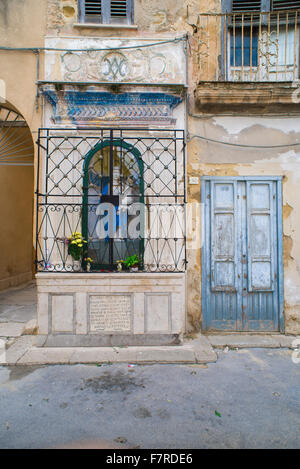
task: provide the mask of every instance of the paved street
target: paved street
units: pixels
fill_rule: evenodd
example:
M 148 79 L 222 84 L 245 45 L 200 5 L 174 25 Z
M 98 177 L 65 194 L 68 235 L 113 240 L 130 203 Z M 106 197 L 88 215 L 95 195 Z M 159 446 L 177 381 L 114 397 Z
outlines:
M 30 320 L 36 317 L 36 288 L 34 282 L 33 282 L 21 287 L 0 292 L 0 323 L 25 323 Z
M 300 448 L 300 364 L 293 364 L 291 357 L 292 351 L 287 349 L 245 349 L 237 351 L 219 352 L 218 362 L 207 365 L 157 365 L 128 367 L 128 363 L 102 366 L 90 365 L 31 367 L 0 367 L 0 448 L 34 448 L 55 447 L 78 441 L 105 440 L 113 445 L 146 448 Z

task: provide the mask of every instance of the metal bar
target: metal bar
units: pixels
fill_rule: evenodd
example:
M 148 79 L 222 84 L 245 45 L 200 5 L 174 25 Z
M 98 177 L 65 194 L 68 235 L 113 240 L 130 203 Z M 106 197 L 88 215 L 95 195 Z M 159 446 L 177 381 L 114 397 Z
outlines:
M 47 130 L 46 148 L 46 185 L 45 189 L 46 195 L 48 192 L 48 180 L 49 162 L 49 130 Z M 47 195 L 45 200 L 46 202 L 47 204 Z
M 111 130 L 110 133 L 110 150 L 109 159 L 110 157 L 109 166 L 110 187 L 110 195 L 112 196 L 114 192 L 113 188 L 114 170 L 114 147 L 113 145 L 114 141 L 113 130 Z M 114 240 L 113 238 L 109 238 L 109 262 L 111 267 L 113 267 L 113 256 L 114 244 Z
M 113 82 L 113 85 L 119 86 L 123 85 L 124 86 L 139 86 L 144 85 L 142 86 L 157 87 L 177 87 L 188 88 L 187 84 L 183 83 L 162 83 L 132 82 Z M 90 81 L 83 81 L 79 82 L 75 81 L 56 81 L 44 80 L 40 80 L 36 83 L 39 85 L 47 84 L 60 85 L 74 85 L 78 86 L 97 85 L 108 85 L 108 82 Z
M 259 15 L 259 28 L 258 51 L 258 75 L 260 81 L 261 79 L 261 57 L 262 39 L 261 15 Z
M 227 46 L 228 48 L 227 39 L 227 15 L 225 15 L 224 20 L 224 77 L 226 81 L 227 79 Z
M 210 16 L 223 17 L 229 14 L 227 13 L 203 13 L 202 12 L 197 15 L 199 16 Z M 240 15 L 245 14 L 245 15 L 249 15 L 254 12 L 252 11 L 254 10 L 243 10 L 239 11 L 235 11 L 234 14 Z M 299 9 L 290 9 L 286 10 L 282 9 L 284 10 L 280 10 L 280 13 L 295 13 L 297 10 L 299 13 Z M 269 11 L 257 11 L 257 14 L 264 15 L 268 14 L 271 11 L 267 10 Z
M 252 41 L 253 43 L 253 14 L 251 14 L 251 19 L 250 36 L 250 79 L 252 82 L 252 59 L 253 49 L 252 51 L 253 46 Z
M 269 82 L 269 71 L 271 64 L 271 49 L 270 51 L 271 45 L 271 34 L 270 19 L 270 14 L 269 12 L 268 19 L 268 53 L 270 54 L 266 64 L 267 70 L 267 79 Z
M 286 21 L 285 38 L 285 79 L 287 75 L 287 46 L 288 30 L 288 15 L 289 15 L 287 11 L 286 16 Z
M 151 128 L 131 127 L 118 127 L 118 130 L 129 131 L 138 131 L 139 133 L 144 132 L 148 133 L 149 132 L 160 132 L 158 133 L 166 132 L 170 133 L 170 129 L 162 128 L 155 128 L 149 127 Z M 73 128 L 49 127 L 41 127 L 39 131 L 54 131 L 67 132 L 71 133 L 75 130 Z M 94 130 L 99 132 L 101 130 L 109 132 L 111 130 L 116 130 L 116 127 L 108 127 L 104 128 L 95 126 L 96 127 L 81 127 L 80 130 L 85 131 L 89 131 Z M 57 138 L 65 138 L 66 134 L 60 135 L 56 134 L 50 137 Z M 72 139 L 77 138 L 83 139 L 81 135 L 71 135 Z M 184 133 L 184 129 L 175 129 L 179 132 Z M 85 138 L 96 138 L 93 136 L 89 136 Z M 184 140 L 184 136 L 177 138 Z M 45 139 L 46 137 L 42 135 L 41 139 Z
M 235 24 L 236 18 L 235 13 L 233 16 L 233 60 L 234 68 L 235 70 L 236 62 L 236 22 Z
M 244 80 L 244 14 L 242 14 L 242 80 Z
M 36 53 L 36 61 L 37 73 L 36 71 L 37 77 L 37 83 L 39 82 L 40 74 L 40 53 L 38 50 Z M 38 111 L 39 98 L 40 94 L 39 92 L 39 88 L 37 85 L 36 98 L 36 111 Z
M 39 228 L 38 230 L 39 222 L 39 183 L 40 173 L 39 175 L 40 169 L 40 146 L 38 145 L 37 166 L 36 187 L 35 195 L 36 199 L 36 234 L 35 255 L 35 268 L 37 271 L 38 259 L 38 238 Z M 38 142 L 40 138 L 40 129 L 38 129 Z
M 123 132 L 121 129 L 120 134 L 121 145 L 120 156 L 120 191 L 122 195 L 123 193 L 123 179 L 122 175 L 123 169 L 123 146 L 122 148 L 123 140 Z
M 280 20 L 280 16 L 278 12 L 277 15 L 277 46 L 278 50 L 277 48 L 276 66 L 276 80 L 278 80 L 278 74 L 279 56 L 279 42 L 280 32 L 279 28 Z
M 296 76 L 296 71 L 297 53 L 297 34 L 298 12 L 296 12 L 295 15 L 295 22 L 294 39 L 294 55 L 293 74 L 293 78 L 294 80 L 298 79 L 298 76 Z

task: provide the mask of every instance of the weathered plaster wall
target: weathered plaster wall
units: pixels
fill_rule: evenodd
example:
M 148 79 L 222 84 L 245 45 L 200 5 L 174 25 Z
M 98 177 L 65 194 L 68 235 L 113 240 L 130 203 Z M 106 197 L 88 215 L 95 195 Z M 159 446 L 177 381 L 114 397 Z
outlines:
M 33 207 L 33 167 L 0 166 L 0 215 L 2 222 L 2 228 L 0 266 L 0 289 L 7 288 L 32 279 L 33 235 L 32 211 Z M 36 55 L 30 51 L 0 51 L 0 79 L 5 83 L 6 97 L 4 104 L 14 108 L 23 115 L 32 133 L 28 135 L 28 139 L 36 138 L 36 134 L 41 122 L 41 109 L 36 110 L 36 82 L 37 76 Z M 43 46 L 46 23 L 46 6 L 47 0 L 0 0 L 0 46 L 5 46 L 21 48 Z M 11 138 L 17 137 L 18 131 Z M 17 143 L 18 144 L 24 139 L 20 139 Z
M 82 34 L 95 36 L 104 35 L 110 36 L 114 34 L 114 30 L 118 30 L 118 36 L 127 35 L 142 35 L 146 32 L 151 33 L 160 33 L 168 35 L 178 31 L 184 32 L 188 31 L 192 32 L 197 30 L 199 23 L 198 15 L 201 11 L 205 12 L 220 11 L 221 7 L 221 0 L 166 0 L 162 2 L 158 0 L 151 1 L 147 0 L 135 0 L 134 11 L 134 23 L 137 27 L 137 30 L 121 29 L 117 27 L 108 28 L 87 28 L 81 29 Z M 77 0 L 48 0 L 47 23 L 47 27 L 48 33 L 53 32 L 57 34 L 66 33 L 74 34 L 74 30 L 77 26 L 73 27 L 78 23 L 78 4 Z
M 33 180 L 34 174 L 32 166 L 0 166 L 0 219 L 2 220 L 1 229 L 0 270 L 0 290 L 26 282 L 32 279 L 33 271 L 33 241 L 32 236 L 33 214 Z M 30 132 L 23 129 L 13 129 L 9 131 L 4 129 L 0 134 L 0 139 L 4 139 L 7 146 L 12 145 L 17 141 L 18 147 L 18 157 L 32 153 L 32 162 L 33 160 L 33 148 L 30 152 L 30 145 L 33 147 Z M 31 160 L 27 156 L 26 161 Z
M 285 299 L 285 321 L 286 333 L 300 333 L 300 245 L 298 241 L 300 234 L 300 205 L 299 192 L 300 170 L 300 147 L 269 149 L 241 148 L 216 144 L 195 138 L 190 141 L 188 148 L 188 176 L 214 175 L 219 176 L 283 176 L 283 221 L 284 243 L 284 277 Z M 300 140 L 300 118 L 278 117 L 266 117 L 221 116 L 201 119 L 192 119 L 190 123 L 190 136 L 196 134 L 221 141 L 247 145 L 281 145 Z M 188 311 L 190 326 L 198 329 L 201 321 L 201 309 L 200 305 L 201 291 L 201 273 L 200 268 L 201 242 L 199 238 L 197 247 L 189 250 L 188 279 Z M 200 202 L 200 186 L 188 185 L 188 196 L 189 202 Z
M 46 12 L 47 0 L 0 0 L 0 46 L 18 47 L 22 48 L 43 46 L 46 24 Z M 31 129 L 35 129 L 39 126 L 40 120 L 40 113 L 37 113 L 35 108 L 36 86 L 37 71 L 35 54 L 29 51 L 0 51 L 0 79 L 4 80 L 6 85 L 6 99 L 23 115 Z

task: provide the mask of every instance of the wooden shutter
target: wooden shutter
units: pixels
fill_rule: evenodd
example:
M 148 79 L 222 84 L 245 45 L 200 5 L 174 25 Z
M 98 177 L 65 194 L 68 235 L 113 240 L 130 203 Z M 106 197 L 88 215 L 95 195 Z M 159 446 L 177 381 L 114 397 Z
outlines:
M 110 0 L 110 22 L 118 24 L 119 23 L 124 23 L 131 24 L 133 21 L 133 0 Z
M 111 5 L 110 9 L 111 13 L 111 18 L 122 18 L 127 17 L 127 0 L 111 0 Z
M 231 12 L 234 14 L 236 13 L 235 19 L 235 23 L 238 25 L 242 23 L 246 24 L 251 22 L 255 24 L 260 22 L 260 15 L 254 13 L 264 11 L 270 11 L 270 0 L 256 0 L 250 1 L 232 0 Z
M 288 10 L 293 10 L 300 9 L 300 1 L 286 0 L 272 0 L 272 9 L 273 11 Z
M 101 23 L 102 21 L 102 0 L 85 0 L 84 11 L 84 21 L 88 23 Z
M 249 1 L 233 0 L 232 3 L 232 13 L 239 12 L 258 11 L 262 10 L 261 9 L 261 0 L 253 1 Z
M 275 212 L 276 193 L 273 182 L 253 182 L 247 181 L 247 232 L 248 254 L 248 291 L 274 291 L 274 272 L 275 244 L 276 241 L 274 231 L 274 227 L 276 224 L 274 220 Z
M 236 277 L 237 273 L 236 266 L 237 251 L 236 228 L 236 204 L 237 188 L 236 181 L 230 182 L 211 182 L 211 185 L 211 243 L 211 287 L 212 291 L 229 291 L 231 292 L 236 290 Z
M 133 0 L 79 0 L 79 18 L 80 22 L 84 23 L 123 24 L 131 24 L 133 21 Z

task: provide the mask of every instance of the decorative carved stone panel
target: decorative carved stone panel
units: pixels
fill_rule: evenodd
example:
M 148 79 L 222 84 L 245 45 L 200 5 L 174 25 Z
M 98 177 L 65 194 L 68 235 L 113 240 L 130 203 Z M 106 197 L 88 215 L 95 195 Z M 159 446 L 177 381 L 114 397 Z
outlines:
M 153 41 L 141 39 L 123 39 L 91 38 L 46 38 L 46 46 L 57 50 L 46 52 L 45 71 L 45 80 L 50 81 L 83 82 L 99 82 L 169 84 L 186 85 L 186 60 L 183 39 L 173 42 L 160 41 L 163 44 L 153 45 Z M 72 50 L 65 51 L 61 49 Z
M 47 100 L 51 104 L 53 114 L 52 119 L 56 124 L 95 125 L 94 123 L 123 121 L 127 123 L 146 122 L 151 122 L 175 123 L 173 116 L 173 111 L 176 106 L 182 102 L 182 97 L 171 94 L 153 92 L 141 93 L 111 93 L 92 90 L 82 91 L 68 89 L 58 91 L 52 86 L 48 86 L 43 89 L 43 93 Z

